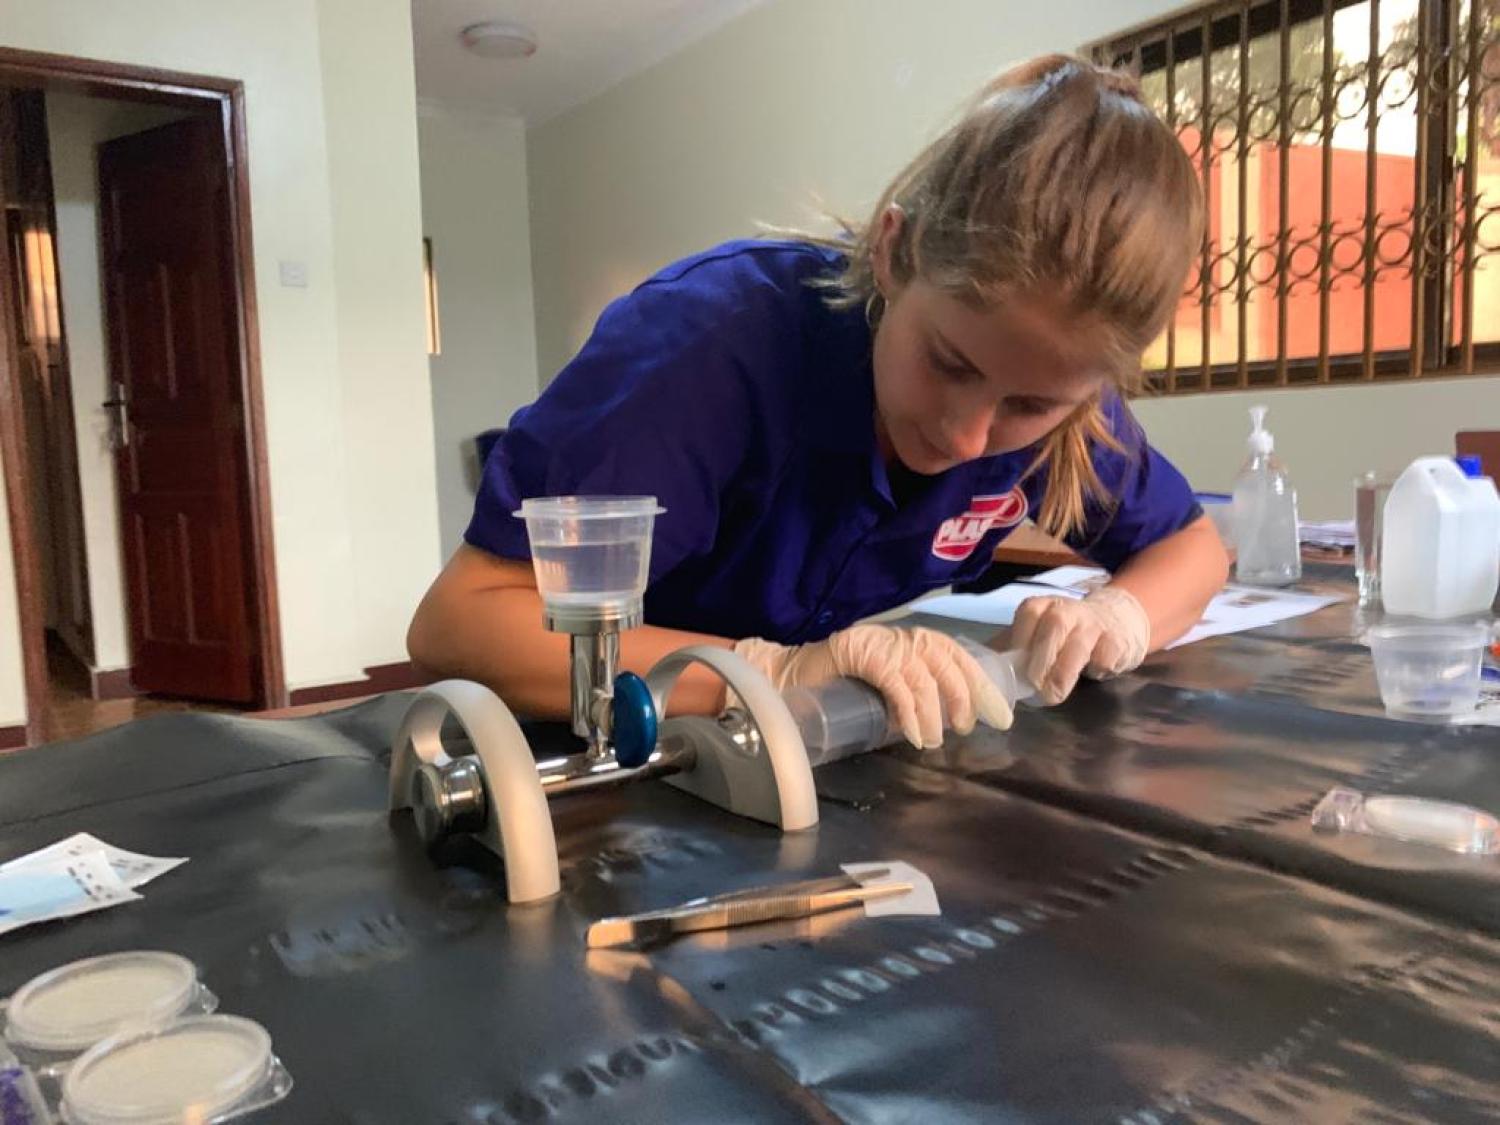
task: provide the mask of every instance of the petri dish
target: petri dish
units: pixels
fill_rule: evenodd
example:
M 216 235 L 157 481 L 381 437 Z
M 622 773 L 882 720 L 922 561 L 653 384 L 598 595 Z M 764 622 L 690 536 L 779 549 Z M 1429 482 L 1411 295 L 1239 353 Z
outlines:
M 1466 854 L 1490 855 L 1500 850 L 1500 821 L 1484 811 L 1449 802 L 1411 797 L 1370 797 L 1364 803 L 1364 816 L 1367 826 L 1374 831 L 1398 839 L 1427 844 Z
M 232 1015 L 190 1016 L 162 1027 L 130 1029 L 93 1047 L 73 1064 L 62 1084 L 64 1118 L 73 1125 L 177 1125 L 186 1120 L 209 1121 L 236 1107 L 268 1082 L 275 1066 L 270 1036 L 258 1023 Z
M 6 1038 L 14 1045 L 41 1051 L 77 1053 L 135 1022 L 160 1023 L 180 1015 L 198 995 L 198 977 L 193 963 L 178 954 L 155 951 L 134 951 L 100 956 L 69 963 L 35 977 L 13 995 L 7 1013 Z

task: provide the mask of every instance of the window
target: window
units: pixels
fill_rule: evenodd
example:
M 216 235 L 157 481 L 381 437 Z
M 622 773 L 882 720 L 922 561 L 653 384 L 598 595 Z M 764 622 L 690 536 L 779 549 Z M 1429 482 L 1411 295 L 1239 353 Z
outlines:
M 1147 100 L 1180 136 L 1201 177 L 1208 219 L 1199 261 L 1173 321 L 1145 358 L 1152 386 L 1171 394 L 1251 387 L 1379 381 L 1500 368 L 1500 0 L 1220 0 L 1089 48 L 1095 60 L 1136 72 Z

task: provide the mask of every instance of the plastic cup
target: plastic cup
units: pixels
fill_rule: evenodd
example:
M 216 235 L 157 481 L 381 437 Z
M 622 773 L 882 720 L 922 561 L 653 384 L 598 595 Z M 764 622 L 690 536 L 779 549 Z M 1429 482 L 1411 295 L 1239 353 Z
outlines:
M 574 619 L 596 617 L 600 620 L 638 615 L 647 580 L 654 517 L 664 511 L 653 496 L 623 497 L 571 496 L 527 499 L 515 514 L 526 522 L 538 590 L 548 611 Z
M 1489 636 L 1489 626 L 1481 623 L 1418 624 L 1385 623 L 1371 627 L 1365 635 L 1371 649 L 1382 699 L 1388 715 L 1444 722 L 1476 710 L 1480 696 L 1482 655 Z

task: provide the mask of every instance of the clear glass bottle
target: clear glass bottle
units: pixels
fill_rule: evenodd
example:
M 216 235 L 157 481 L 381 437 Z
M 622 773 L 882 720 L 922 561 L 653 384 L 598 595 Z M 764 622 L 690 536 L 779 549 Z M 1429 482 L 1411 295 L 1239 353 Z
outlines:
M 1252 428 L 1248 441 L 1249 455 L 1234 485 L 1232 505 L 1236 547 L 1236 580 L 1246 585 L 1283 586 L 1299 581 L 1302 572 L 1299 542 L 1296 492 L 1281 462 L 1274 455 L 1274 437 L 1264 428 L 1265 406 L 1251 406 Z

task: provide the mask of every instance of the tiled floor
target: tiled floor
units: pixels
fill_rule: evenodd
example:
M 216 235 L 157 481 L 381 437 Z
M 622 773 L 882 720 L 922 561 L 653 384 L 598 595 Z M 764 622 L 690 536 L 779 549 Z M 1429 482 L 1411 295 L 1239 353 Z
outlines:
M 151 714 L 176 711 L 238 712 L 234 706 L 149 696 L 114 700 L 96 701 L 91 698 L 87 672 L 56 637 L 48 633 L 49 694 L 44 724 L 44 739 L 49 742 L 77 738 Z

